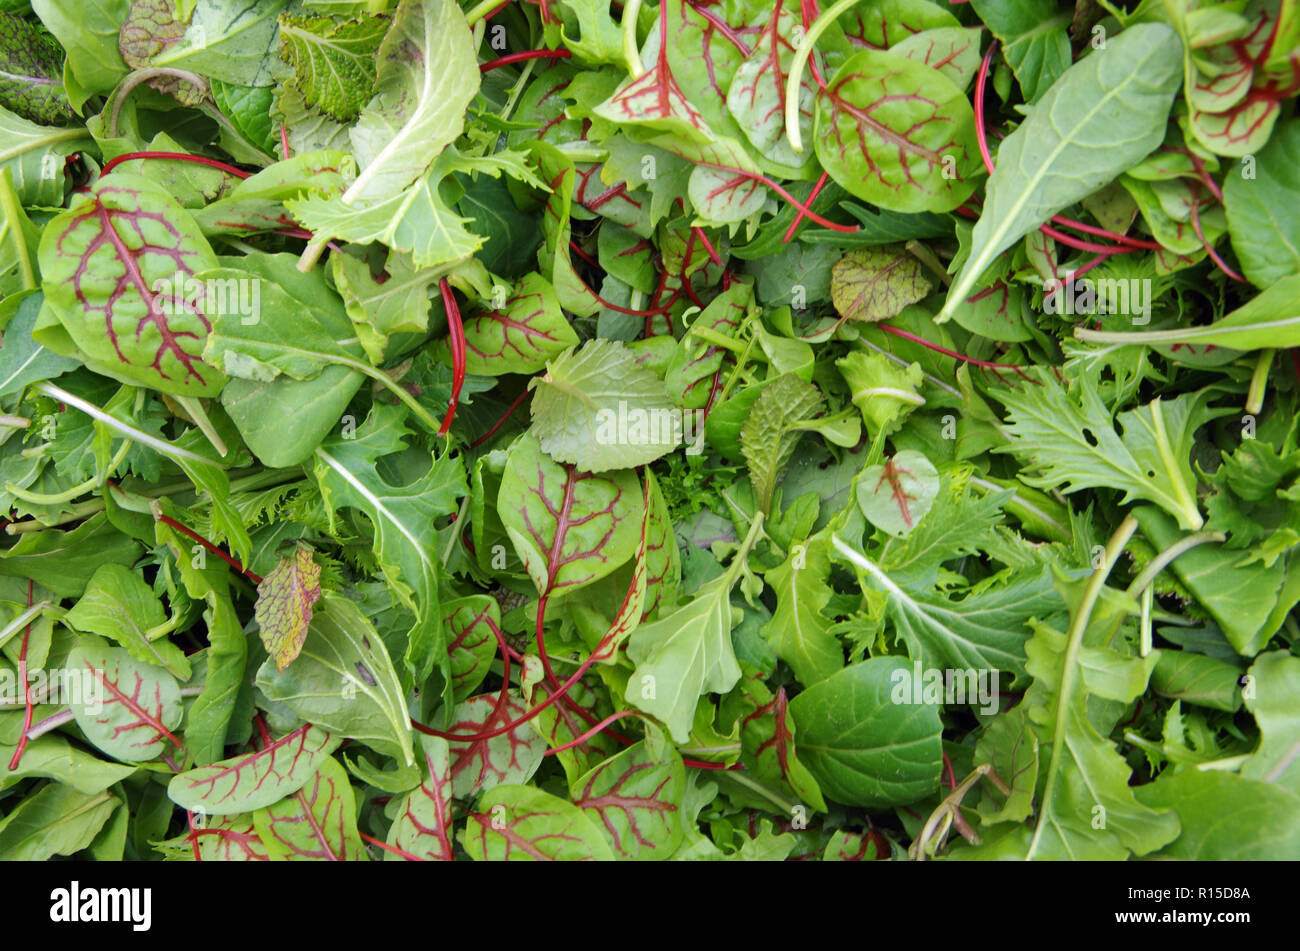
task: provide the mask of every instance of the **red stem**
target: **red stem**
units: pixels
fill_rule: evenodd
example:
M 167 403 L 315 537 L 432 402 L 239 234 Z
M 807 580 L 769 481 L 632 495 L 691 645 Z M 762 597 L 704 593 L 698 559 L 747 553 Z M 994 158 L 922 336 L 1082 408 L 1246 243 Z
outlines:
M 280 126 L 280 137 L 282 148 L 282 157 L 285 161 L 290 158 L 290 150 L 286 124 L 282 122 Z
M 765 175 L 729 166 L 701 161 L 696 164 L 726 172 L 731 172 L 758 182 L 777 193 L 781 198 L 821 226 L 840 233 L 855 233 L 861 229 L 856 225 L 844 225 L 832 222 L 816 213 L 795 198 L 781 186 Z
M 583 744 L 606 729 L 620 719 L 631 717 L 640 717 L 649 719 L 647 715 L 634 709 L 630 709 L 617 712 L 602 720 L 590 729 L 574 739 L 562 745 L 546 750 L 543 755 L 553 755 Z
M 384 850 L 397 855 L 409 861 L 425 861 L 425 860 L 397 847 L 389 845 L 365 833 L 358 832 L 359 836 L 364 840 Z
M 242 170 L 229 164 L 205 157 L 169 151 L 142 151 L 125 153 L 111 160 L 105 164 L 101 172 L 101 176 L 107 175 L 116 167 L 124 162 L 139 159 L 166 159 L 189 162 L 203 165 L 224 171 L 243 179 L 251 178 L 251 173 Z
M 466 340 L 460 312 L 453 293 L 446 278 L 441 278 L 439 284 L 441 295 L 448 320 L 449 334 L 453 363 L 453 375 L 452 390 L 447 412 L 438 432 L 438 436 L 446 436 L 454 418 L 466 374 Z
M 470 443 L 468 448 L 472 449 L 476 448 L 493 437 L 529 395 L 531 391 L 525 388 L 492 427 L 482 436 Z
M 220 558 L 236 570 L 250 579 L 256 584 L 260 584 L 262 580 L 261 576 L 247 569 L 238 561 L 223 551 L 205 538 L 181 523 L 165 515 L 158 515 L 157 519 L 202 545 L 207 550 Z
M 523 61 L 537 59 L 566 59 L 571 58 L 571 52 L 566 49 L 550 50 L 544 49 L 540 50 L 530 50 L 509 54 L 479 65 L 480 73 L 485 73 L 500 67 Z
M 788 244 L 792 239 L 805 215 L 801 209 L 797 214 L 794 220 L 786 232 L 782 239 L 782 244 Z M 823 171 L 806 199 L 807 205 L 811 205 L 828 179 L 828 173 Z

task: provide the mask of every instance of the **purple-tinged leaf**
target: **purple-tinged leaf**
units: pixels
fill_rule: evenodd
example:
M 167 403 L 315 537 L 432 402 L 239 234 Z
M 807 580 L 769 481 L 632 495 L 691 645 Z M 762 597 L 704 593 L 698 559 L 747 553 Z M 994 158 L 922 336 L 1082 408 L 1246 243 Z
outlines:
M 305 641 L 312 616 L 312 608 L 321 596 L 320 578 L 321 568 L 315 563 L 311 549 L 297 547 L 292 558 L 281 558 L 278 564 L 258 585 L 258 598 L 255 605 L 255 615 L 262 641 L 279 671 L 283 671 L 299 654 Z
M 355 797 L 345 769 L 335 759 L 327 758 L 303 788 L 272 806 L 254 812 L 254 825 L 272 859 L 294 861 L 358 861 L 368 858 L 356 827 Z
M 904 308 L 921 300 L 928 294 L 932 286 L 921 263 L 914 256 L 896 247 L 857 248 L 848 252 L 831 270 L 831 297 L 836 309 L 844 319 L 862 321 L 879 321 L 897 316 Z
M 168 786 L 169 797 L 184 808 L 212 815 L 252 812 L 275 803 L 301 789 L 317 771 L 322 761 L 338 747 L 340 739 L 314 726 L 304 725 L 254 752 L 188 771 L 173 777 Z
M 448 742 L 441 738 L 424 735 L 420 738 L 424 763 L 423 777 L 421 785 L 407 794 L 389 832 L 387 844 L 424 861 L 451 861 L 454 857 L 452 838 L 452 783 Z M 398 855 L 386 853 L 385 860 L 396 860 Z
M 472 858 L 483 861 L 535 861 L 610 860 L 614 858 L 605 838 L 584 811 L 566 801 L 534 787 L 511 785 L 493 788 L 480 801 L 477 812 L 470 814 L 464 837 L 464 847 Z
M 668 748 L 666 760 L 653 757 L 643 741 L 605 760 L 571 786 L 573 803 L 583 809 L 607 838 L 618 860 L 651 860 L 668 858 L 676 850 L 684 835 L 680 806 L 685 786 L 685 768 L 676 751 Z

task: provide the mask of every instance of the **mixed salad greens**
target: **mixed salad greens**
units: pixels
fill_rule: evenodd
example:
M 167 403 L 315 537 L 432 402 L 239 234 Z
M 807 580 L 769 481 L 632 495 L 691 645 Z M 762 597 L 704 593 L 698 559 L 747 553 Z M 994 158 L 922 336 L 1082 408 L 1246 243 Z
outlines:
M 238 860 L 1300 858 L 1300 360 L 1300 3 L 1295 0 L 972 0 L 625 0 L 0 0 L 0 499 L 0 858 Z

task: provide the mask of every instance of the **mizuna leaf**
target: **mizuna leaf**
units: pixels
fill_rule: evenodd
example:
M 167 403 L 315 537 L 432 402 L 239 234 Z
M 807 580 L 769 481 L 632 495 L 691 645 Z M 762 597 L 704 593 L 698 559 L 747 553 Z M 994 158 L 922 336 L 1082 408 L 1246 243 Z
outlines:
M 376 53 L 389 25 L 387 18 L 365 15 L 341 21 L 322 16 L 293 16 L 281 14 L 278 22 L 282 56 L 294 69 L 294 80 L 308 106 L 317 107 L 336 120 L 346 122 L 355 118 L 369 99 L 376 80 Z
M 462 11 L 452 0 L 401 0 L 377 54 L 376 92 L 348 134 L 361 172 L 342 198 L 348 206 L 359 200 L 374 202 L 393 198 L 414 183 L 447 145 L 462 132 L 464 111 L 480 87 L 472 39 Z
M 865 50 L 847 59 L 817 96 L 814 140 L 818 159 L 838 184 L 854 195 L 883 209 L 904 212 L 944 212 L 961 205 L 972 193 L 979 170 L 973 111 L 961 90 L 939 72 L 899 54 Z
M 527 434 L 514 444 L 501 480 L 497 509 L 510 539 L 541 596 L 567 594 L 605 576 L 630 559 L 636 550 L 643 513 L 642 496 L 633 473 L 626 470 L 600 475 L 578 471 L 573 465 L 561 465 L 542 452 L 535 438 Z
M 451 861 L 455 857 L 452 842 L 452 786 L 448 742 L 443 738 L 421 735 L 420 740 L 423 763 L 421 784 L 404 797 L 397 817 L 390 828 L 387 844 L 425 861 Z M 396 855 L 388 851 L 384 860 L 397 859 Z
M 578 337 L 563 314 L 553 288 L 547 280 L 535 271 L 521 279 L 503 309 L 477 314 L 465 321 L 466 351 L 466 371 L 473 374 L 494 375 L 509 373 L 535 373 L 565 350 L 578 345 Z
M 480 800 L 477 812 L 471 813 L 463 840 L 465 849 L 473 859 L 483 861 L 543 861 L 586 860 L 609 861 L 614 858 L 606 839 L 585 812 L 569 802 L 530 786 L 507 785 L 494 787 Z
M 137 660 L 164 668 L 175 677 L 188 680 L 191 672 L 189 663 L 181 649 L 165 638 L 166 615 L 160 601 L 145 581 L 127 567 L 115 564 L 99 565 L 91 577 L 85 593 L 77 603 L 64 617 L 64 622 L 76 630 L 99 635 L 119 643 Z
M 681 805 L 685 782 L 685 769 L 677 752 L 669 748 L 665 757 L 654 757 L 644 740 L 606 759 L 572 785 L 571 799 L 604 833 L 618 860 L 653 860 L 666 858 L 676 851 L 683 838 Z
M 918 801 L 938 789 L 941 767 L 941 726 L 937 707 L 932 704 L 891 701 L 891 694 L 898 682 L 898 673 L 911 674 L 905 659 L 879 656 L 847 668 L 807 688 L 789 703 L 789 712 L 798 728 L 801 758 L 827 799 L 844 804 L 869 807 L 904 805 Z
M 104 646 L 94 638 L 86 637 L 68 654 L 67 667 L 82 673 L 90 685 L 68 704 L 77 723 L 88 740 L 104 752 L 125 762 L 142 762 L 155 759 L 171 746 L 178 752 L 182 745 L 172 732 L 181 722 L 182 710 L 179 686 L 173 677 L 161 668 L 139 662 L 123 649 Z
M 393 592 L 415 614 L 403 660 L 418 683 L 425 680 L 436 664 L 446 663 L 446 638 L 441 626 L 438 587 L 442 573 L 435 520 L 451 515 L 468 490 L 462 465 L 447 455 L 432 457 L 426 473 L 401 487 L 387 482 L 377 468 L 382 458 L 405 449 L 409 434 L 398 407 L 376 403 L 365 423 L 348 439 L 341 435 L 324 440 L 315 451 L 315 474 L 328 508 L 352 507 L 364 513 L 373 527 L 375 554 Z
M 119 171 L 77 198 L 43 233 L 39 254 L 47 304 L 81 352 L 84 361 L 96 371 L 134 385 L 143 384 L 168 393 L 190 396 L 216 396 L 226 380 L 220 371 L 204 362 L 200 356 L 212 324 L 205 286 L 191 280 L 197 272 L 216 266 L 217 259 L 188 212 L 150 180 Z
M 336 760 L 327 757 L 315 773 L 301 789 L 272 806 L 254 813 L 254 826 L 272 860 L 301 861 L 350 861 L 365 860 L 366 852 L 357 831 L 355 797 L 346 772 Z
M 415 764 L 410 727 L 402 689 L 382 641 L 370 623 L 351 601 L 332 595 L 325 597 L 315 611 L 305 644 L 295 662 L 280 673 L 269 658 L 257 672 L 256 685 L 269 699 L 282 701 L 299 716 L 329 732 L 352 738 L 411 765 Z
M 311 549 L 297 547 L 292 558 L 281 558 L 276 567 L 259 584 L 255 615 L 262 641 L 279 671 L 283 671 L 298 655 L 306 638 L 313 606 L 321 596 L 320 578 L 321 568 L 315 563 Z
M 1164 138 L 1167 115 L 1179 84 L 1182 47 L 1176 34 L 1162 23 L 1135 24 L 1066 71 L 1036 105 L 1028 118 L 1000 145 L 995 173 L 989 179 L 982 212 L 974 231 L 970 255 L 948 293 L 947 301 L 935 321 L 947 321 L 968 299 L 977 282 L 997 256 L 1058 211 L 1096 191 L 1155 149 Z
M 311 725 L 304 725 L 254 752 L 174 775 L 167 788 L 170 799 L 189 811 L 212 815 L 247 813 L 269 806 L 295 793 L 310 781 L 322 763 L 340 745 L 341 739 Z
M 909 534 L 929 511 L 939 490 L 940 482 L 937 470 L 925 455 L 914 450 L 902 450 L 883 464 L 864 469 L 858 480 L 857 497 L 858 506 L 872 524 L 898 538 Z
M 499 785 L 528 782 L 540 765 L 547 745 L 531 720 L 497 736 L 469 741 L 450 740 L 450 772 L 454 796 L 464 798 Z M 456 705 L 447 731 L 458 734 L 473 734 L 490 731 L 520 718 L 528 710 L 517 693 L 512 691 L 503 704 L 499 693 L 481 695 Z

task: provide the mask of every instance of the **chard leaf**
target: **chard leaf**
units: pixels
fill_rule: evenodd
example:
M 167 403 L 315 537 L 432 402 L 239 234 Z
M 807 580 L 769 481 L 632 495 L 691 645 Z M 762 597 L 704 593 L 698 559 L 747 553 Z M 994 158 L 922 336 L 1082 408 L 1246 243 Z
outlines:
M 572 784 L 572 800 L 603 833 L 616 859 L 648 861 L 667 858 L 675 852 L 684 835 L 680 805 L 685 782 L 685 768 L 677 752 L 670 749 L 665 756 L 653 756 L 645 740 L 607 758 Z
M 155 759 L 170 745 L 178 751 L 182 748 L 181 742 L 171 731 L 178 727 L 182 718 L 180 691 L 175 679 L 163 669 L 135 660 L 126 650 L 106 646 L 96 638 L 84 637 L 68 655 L 67 668 L 88 674 L 92 684 L 68 704 L 78 725 L 88 739 L 104 752 L 125 762 L 141 762 Z

